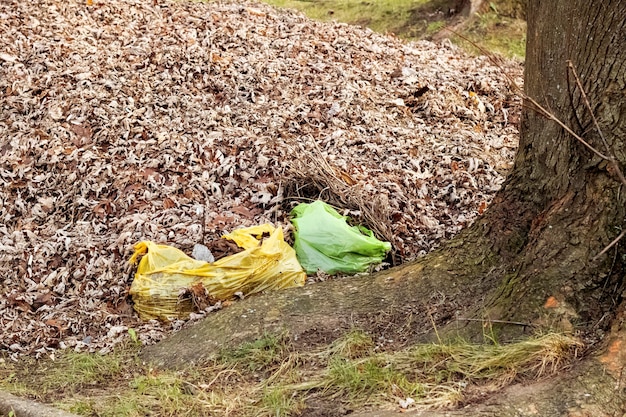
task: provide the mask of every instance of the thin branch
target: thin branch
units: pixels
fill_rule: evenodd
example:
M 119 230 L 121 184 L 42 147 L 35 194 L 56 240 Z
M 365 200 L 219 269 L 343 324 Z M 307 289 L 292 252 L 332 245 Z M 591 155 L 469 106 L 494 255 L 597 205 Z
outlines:
M 516 325 L 526 327 L 530 327 L 533 325 L 529 323 L 501 320 L 482 319 L 466 318 L 458 318 L 455 320 L 462 321 L 470 321 L 488 323 L 494 323 L 505 324 Z
M 524 93 L 520 93 L 521 97 L 526 100 L 532 103 L 536 108 L 540 110 L 539 113 L 558 124 L 562 128 L 573 137 L 590 150 L 604 160 L 611 161 L 611 157 L 605 155 L 598 150 L 587 142 L 579 135 L 576 133 L 552 113 L 548 111 L 535 100 L 530 97 Z
M 598 259 L 599 257 L 603 255 L 621 240 L 626 234 L 626 229 L 625 229 L 607 246 L 597 255 L 593 258 L 594 261 Z
M 572 84 L 572 77 L 569 71 L 566 74 L 567 90 L 570 102 L 570 106 L 574 109 L 578 108 L 575 102 L 574 92 L 575 90 Z M 585 136 L 586 130 L 576 110 L 574 110 L 573 115 L 576 120 L 579 130 L 583 132 Z
M 610 147 L 602 131 L 596 118 L 581 82 L 579 78 L 575 68 L 570 60 L 567 60 L 568 67 L 572 72 L 573 76 L 575 77 L 576 83 L 580 91 L 585 104 L 589 112 L 595 127 L 605 147 L 606 152 L 611 156 L 608 159 L 612 166 L 616 174 L 619 178 L 622 184 L 626 185 L 626 178 L 623 173 L 619 166 L 618 162 L 616 158 L 612 152 Z
M 579 78 L 575 68 L 571 61 L 572 60 L 567 60 L 568 68 L 571 70 L 586 106 L 589 111 L 590 115 L 595 126 L 605 147 L 606 152 L 609 153 L 611 152 L 610 148 L 600 128 L 597 120 L 592 110 L 591 106 L 581 82 Z
M 582 137 L 576 133 L 563 122 L 554 115 L 554 113 L 549 111 L 542 106 L 535 100 L 527 95 L 517 84 L 513 78 L 503 69 L 501 64 L 496 60 L 493 54 L 469 39 L 449 28 L 444 29 L 448 31 L 471 44 L 482 52 L 494 65 L 498 67 L 509 81 L 514 91 L 523 99 L 531 103 L 535 106 L 534 110 L 551 120 L 555 122 L 568 133 L 590 150 L 598 156 L 607 161 L 611 161 L 610 157 L 605 155 L 587 142 Z
M 434 330 L 434 331 L 439 343 L 441 344 L 442 342 L 436 324 L 432 315 L 430 311 L 428 310 L 427 309 L 429 317 Z
M 606 151 L 610 156 L 608 159 L 610 165 L 622 184 L 626 185 L 626 179 L 620 167 L 617 159 L 611 149 L 601 129 L 593 111 L 582 84 L 574 66 L 570 60 L 567 61 L 569 70 L 572 72 L 586 107 L 589 112 L 595 127 L 605 147 Z M 611 248 L 617 244 L 626 234 L 626 230 L 624 230 L 607 246 L 597 255 L 593 259 L 594 261 L 607 252 Z
M 505 71 L 500 63 L 495 57 L 493 53 L 487 50 L 483 47 L 479 45 L 465 36 L 448 27 L 446 27 L 442 30 L 447 31 L 469 43 L 477 49 L 487 57 L 494 65 L 500 69 L 502 73 L 509 81 L 514 91 L 518 93 L 522 99 L 524 94 L 522 88 L 518 86 L 514 79 Z

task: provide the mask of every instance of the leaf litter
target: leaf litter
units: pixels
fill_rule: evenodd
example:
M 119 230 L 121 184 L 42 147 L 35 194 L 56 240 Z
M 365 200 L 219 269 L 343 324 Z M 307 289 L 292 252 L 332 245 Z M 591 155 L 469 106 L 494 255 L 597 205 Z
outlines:
M 132 332 L 147 345 L 184 326 L 184 321 L 142 323 L 129 305 L 128 293 L 133 271 L 128 261 L 134 244 L 142 239 L 171 244 L 190 253 L 195 244 L 215 242 L 216 254 L 230 250 L 218 237 L 236 228 L 269 222 L 287 227 L 289 210 L 298 202 L 321 198 L 370 228 L 393 245 L 394 263 L 404 262 L 425 254 L 472 222 L 485 209 L 502 183 L 516 151 L 520 101 L 509 87 L 503 70 L 521 86 L 522 64 L 504 59 L 497 66 L 487 57 L 471 57 L 450 43 L 409 42 L 345 24 L 314 22 L 295 12 L 247 2 L 177 2 L 132 0 L 28 2 L 9 0 L 0 3 L 0 246 L 0 348 L 14 358 L 22 354 L 41 356 L 60 348 L 107 352 Z M 192 317 L 199 318 L 220 306 L 211 306 Z

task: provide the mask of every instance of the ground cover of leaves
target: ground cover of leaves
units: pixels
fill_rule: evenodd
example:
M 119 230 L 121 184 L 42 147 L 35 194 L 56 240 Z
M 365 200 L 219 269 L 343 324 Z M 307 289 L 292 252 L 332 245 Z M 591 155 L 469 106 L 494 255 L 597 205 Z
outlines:
M 0 350 L 14 357 L 24 354 L 39 356 L 59 348 L 107 351 L 134 330 L 142 343 L 152 343 L 184 323 L 140 322 L 126 297 L 133 274 L 127 262 L 136 241 L 149 240 L 171 244 L 190 253 L 194 243 L 210 243 L 237 227 L 270 222 L 287 228 L 289 209 L 296 203 L 320 197 L 368 226 L 393 245 L 395 262 L 407 261 L 429 251 L 467 225 L 484 210 L 499 187 L 516 151 L 519 104 L 502 70 L 521 84 L 521 64 L 502 60 L 498 67 L 485 57 L 470 57 L 449 43 L 404 43 L 396 38 L 343 24 L 314 22 L 297 13 L 246 2 L 175 2 L 134 0 L 0 2 L 0 334 Z

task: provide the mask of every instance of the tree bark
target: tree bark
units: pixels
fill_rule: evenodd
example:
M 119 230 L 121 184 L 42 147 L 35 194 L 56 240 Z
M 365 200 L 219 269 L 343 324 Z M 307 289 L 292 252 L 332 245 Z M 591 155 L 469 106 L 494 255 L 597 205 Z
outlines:
M 467 319 L 487 319 L 502 338 L 517 337 L 538 328 L 577 331 L 603 356 L 588 358 L 575 372 L 541 390 L 552 398 L 550 405 L 538 406 L 539 415 L 609 415 L 615 406 L 601 404 L 605 394 L 592 398 L 594 414 L 572 412 L 571 396 L 563 395 L 568 389 L 583 396 L 585 378 L 596 381 L 601 392 L 611 392 L 620 408 L 625 404 L 621 374 L 626 362 L 618 346 L 626 340 L 623 317 L 624 267 L 624 244 L 620 242 L 596 260 L 596 256 L 619 234 L 624 225 L 626 194 L 615 169 L 607 160 L 597 156 L 548 117 L 531 109 L 532 103 L 527 100 L 521 126 L 520 146 L 513 171 L 484 217 L 439 250 L 415 262 L 371 276 L 330 282 L 244 300 L 146 350 L 145 357 L 156 363 L 173 365 L 205 360 L 218 349 L 258 337 L 266 331 L 288 331 L 294 341 L 307 345 L 312 333 L 334 339 L 352 327 L 364 328 L 381 340 L 400 338 L 400 345 L 429 340 L 434 325 L 443 334 L 482 335 L 481 323 Z M 525 92 L 582 137 L 590 145 L 606 155 L 614 155 L 620 168 L 626 164 L 626 1 L 531 1 L 528 6 L 528 31 Z M 575 67 L 601 129 L 596 129 L 567 63 Z M 533 410 L 509 414 L 492 413 L 485 404 L 485 413 L 457 415 L 533 415 Z M 519 403 L 528 403 L 532 389 Z M 600 134 L 604 135 L 609 148 L 604 147 Z
M 498 209 L 512 201 L 517 202 L 518 233 L 525 240 L 513 270 L 501 283 L 502 292 L 492 304 L 505 317 L 528 318 L 552 296 L 562 305 L 564 325 L 590 329 L 598 326 L 606 329 L 609 322 L 605 315 L 614 311 L 620 302 L 624 284 L 621 257 L 622 250 L 618 247 L 595 262 L 594 258 L 618 234 L 623 225 L 625 200 L 620 181 L 608 162 L 593 154 L 553 121 L 533 110 L 523 112 L 519 149 L 514 169 L 490 216 L 497 223 Z M 585 139 L 587 143 L 606 154 L 615 154 L 620 166 L 624 166 L 624 130 L 626 126 L 626 103 L 623 99 L 626 89 L 626 1 L 583 2 L 553 2 L 531 1 L 529 5 L 527 55 L 525 78 L 526 94 L 541 104 Z M 569 60 L 579 75 L 610 150 L 605 149 L 590 116 L 583 103 L 581 93 L 566 66 Z

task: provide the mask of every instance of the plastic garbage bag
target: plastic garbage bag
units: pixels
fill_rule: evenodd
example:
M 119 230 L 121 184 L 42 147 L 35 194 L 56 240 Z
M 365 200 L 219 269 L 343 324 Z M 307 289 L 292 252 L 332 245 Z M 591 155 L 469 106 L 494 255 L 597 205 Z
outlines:
M 193 259 L 174 247 L 159 244 L 149 241 L 142 241 L 136 244 L 130 262 L 135 264 L 141 258 L 129 292 L 133 299 L 135 309 L 143 320 L 157 318 L 164 319 L 185 318 L 196 309 L 193 298 L 184 295 L 192 291 L 201 290 L 214 300 L 227 300 L 240 292 L 247 295 L 263 291 L 304 285 L 306 276 L 295 255 L 295 251 L 284 241 L 282 229 L 267 224 L 238 230 L 222 236 L 237 243 L 244 251 L 218 260 L 212 263 Z M 269 237 L 263 239 L 263 235 L 268 233 Z
M 317 201 L 311 204 L 301 203 L 291 211 L 292 221 L 295 228 L 295 242 L 294 247 L 299 261 L 307 273 L 315 273 L 318 269 L 330 274 L 341 272 L 346 273 L 355 273 L 365 271 L 369 265 L 380 263 L 391 249 L 391 243 L 381 241 L 375 238 L 372 231 L 362 226 L 349 226 L 346 221 L 346 217 L 342 216 L 334 209 L 322 201 Z

